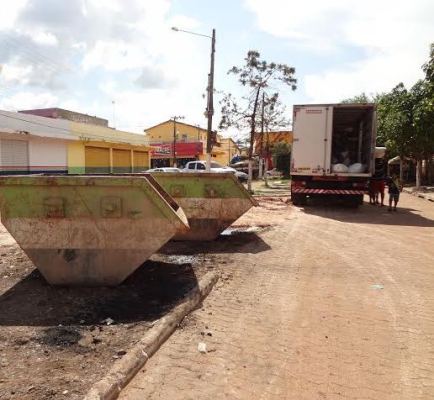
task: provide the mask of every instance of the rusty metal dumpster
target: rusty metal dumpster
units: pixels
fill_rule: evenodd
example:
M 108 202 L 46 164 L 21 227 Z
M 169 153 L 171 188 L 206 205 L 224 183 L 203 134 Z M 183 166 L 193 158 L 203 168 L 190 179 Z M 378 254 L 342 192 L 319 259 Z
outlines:
M 111 286 L 119 284 L 155 252 L 178 232 L 188 228 L 188 222 L 181 208 L 161 188 L 150 175 L 135 176 L 32 176 L 0 177 L 0 210 L 2 223 L 15 239 L 49 283 L 58 285 Z
M 173 239 L 178 240 L 214 240 L 222 232 L 256 203 L 245 188 L 238 181 L 232 173 L 193 173 L 184 172 L 180 173 L 153 173 L 154 177 L 158 182 L 176 201 L 183 209 L 190 225 L 190 230 L 179 232 Z

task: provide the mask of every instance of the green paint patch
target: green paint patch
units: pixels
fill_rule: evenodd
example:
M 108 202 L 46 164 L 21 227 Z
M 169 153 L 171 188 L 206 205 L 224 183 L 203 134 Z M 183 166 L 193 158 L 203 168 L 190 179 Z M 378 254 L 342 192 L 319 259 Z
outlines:
M 3 219 L 14 218 L 116 218 L 124 217 L 136 219 L 146 215 L 151 215 L 169 219 L 178 219 L 173 208 L 155 189 L 146 177 L 118 176 L 96 177 L 86 176 L 19 176 L 15 177 L 0 177 L 0 207 Z M 153 203 L 154 207 L 150 207 L 148 203 Z
M 212 174 L 166 173 L 152 174 L 158 182 L 172 197 L 177 198 L 249 198 L 250 196 L 243 186 L 233 177 L 229 175 L 217 174 Z

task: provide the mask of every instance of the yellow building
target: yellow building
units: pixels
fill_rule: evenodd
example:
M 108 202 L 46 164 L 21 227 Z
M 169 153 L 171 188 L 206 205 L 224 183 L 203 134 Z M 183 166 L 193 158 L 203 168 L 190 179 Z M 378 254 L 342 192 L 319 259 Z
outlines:
M 150 148 L 144 135 L 121 131 L 106 127 L 82 123 L 70 122 L 70 132 L 80 140 L 70 142 L 67 149 L 68 173 L 72 174 L 93 173 L 118 173 L 141 172 L 149 168 L 150 164 Z
M 218 162 L 223 165 L 229 165 L 232 158 L 236 155 L 240 155 L 241 153 L 239 146 L 234 142 L 232 138 L 222 138 L 220 139 L 220 143 L 219 150 L 222 152 L 216 156 L 215 159 Z
M 196 125 L 197 126 L 178 121 L 169 120 L 145 129 L 146 135 L 149 141 L 150 146 L 154 148 L 152 155 L 153 166 L 172 166 L 174 162 L 174 150 L 178 166 L 184 166 L 188 161 L 197 160 L 206 160 L 206 152 L 207 130 Z M 216 138 L 212 151 L 212 159 L 224 165 L 228 164 L 230 160 L 230 154 L 234 154 L 234 149 L 236 145 L 232 140 L 223 139 L 217 133 Z

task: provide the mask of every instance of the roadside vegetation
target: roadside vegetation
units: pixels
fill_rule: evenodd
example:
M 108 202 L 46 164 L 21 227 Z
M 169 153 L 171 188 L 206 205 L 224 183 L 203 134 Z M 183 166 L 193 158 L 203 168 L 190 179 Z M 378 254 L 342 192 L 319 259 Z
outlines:
M 427 184 L 433 184 L 434 155 L 434 42 L 431 47 L 428 61 L 422 67 L 425 77 L 417 81 L 411 88 L 407 88 L 402 82 L 396 85 L 390 92 L 371 95 L 361 94 L 343 101 L 345 103 L 377 103 L 378 121 L 377 144 L 387 148 L 389 157 L 400 156 L 400 169 L 401 179 L 403 179 L 403 164 L 407 158 L 415 161 L 416 165 L 416 187 L 420 187 L 422 180 L 422 162 L 427 164 L 425 180 Z
M 222 118 L 219 125 L 219 129 L 227 129 L 233 127 L 245 132 L 249 131 L 248 151 L 249 169 L 248 190 L 252 191 L 253 147 L 255 139 L 264 137 L 264 131 L 289 126 L 289 121 L 285 117 L 285 108 L 279 100 L 279 91 L 284 89 L 296 90 L 295 68 L 288 65 L 271 62 L 262 59 L 258 51 L 250 50 L 244 60 L 244 65 L 232 67 L 228 72 L 229 75 L 235 75 L 242 89 L 240 97 L 227 92 L 220 101 Z M 267 148 L 262 150 L 269 152 Z

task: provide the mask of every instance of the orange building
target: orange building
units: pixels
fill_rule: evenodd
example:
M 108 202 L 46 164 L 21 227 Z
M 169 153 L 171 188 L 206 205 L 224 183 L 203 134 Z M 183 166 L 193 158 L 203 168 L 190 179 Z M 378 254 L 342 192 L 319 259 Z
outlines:
M 258 155 L 267 149 L 267 142 L 270 149 L 272 148 L 274 144 L 283 142 L 288 144 L 292 146 L 293 138 L 293 131 L 285 131 L 281 130 L 283 131 L 279 131 L 267 132 L 263 134 L 262 141 L 260 135 L 255 139 L 254 146 L 254 153 Z

